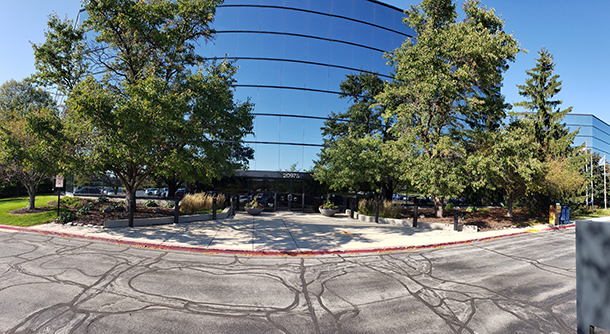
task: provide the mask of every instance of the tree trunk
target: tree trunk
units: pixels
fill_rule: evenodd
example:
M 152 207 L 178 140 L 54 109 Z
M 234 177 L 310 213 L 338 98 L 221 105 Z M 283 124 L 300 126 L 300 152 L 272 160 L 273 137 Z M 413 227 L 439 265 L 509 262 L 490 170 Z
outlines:
M 386 183 L 385 181 L 384 193 L 383 195 L 385 200 L 392 201 L 393 193 L 393 189 L 394 189 L 393 185 L 391 181 L 387 181 Z
M 135 187 L 130 187 L 126 185 L 126 198 L 125 198 L 128 214 L 128 226 L 130 227 L 134 227 L 133 222 L 134 218 L 134 214 L 136 207 L 136 192 L 137 188 Z
M 163 182 L 167 185 L 168 189 L 168 192 L 167 197 L 170 198 L 174 197 L 174 195 L 178 188 L 182 185 L 183 181 L 181 181 L 177 179 L 164 178 L 162 177 Z
M 506 216 L 510 218 L 513 218 L 513 205 L 514 201 L 513 196 L 510 195 L 512 194 L 507 194 L 507 206 L 508 210 Z
M 35 198 L 37 191 L 37 185 L 25 184 L 23 185 L 25 186 L 29 196 L 29 201 L 28 210 L 34 210 L 35 208 Z
M 435 209 L 435 213 L 437 218 L 443 218 L 444 203 L 442 198 L 441 198 L 437 195 L 433 195 L 432 197 Z

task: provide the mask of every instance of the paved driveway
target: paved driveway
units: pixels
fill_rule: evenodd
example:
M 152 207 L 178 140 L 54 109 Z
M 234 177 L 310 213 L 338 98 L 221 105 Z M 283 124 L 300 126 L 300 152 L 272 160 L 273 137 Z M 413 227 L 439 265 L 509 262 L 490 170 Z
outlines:
M 528 234 L 491 241 L 416 251 L 361 255 L 337 255 L 290 257 L 254 257 L 153 250 L 101 242 L 0 230 L 0 332 L 79 333 L 573 333 L 576 327 L 575 256 L 574 228 L 558 231 Z

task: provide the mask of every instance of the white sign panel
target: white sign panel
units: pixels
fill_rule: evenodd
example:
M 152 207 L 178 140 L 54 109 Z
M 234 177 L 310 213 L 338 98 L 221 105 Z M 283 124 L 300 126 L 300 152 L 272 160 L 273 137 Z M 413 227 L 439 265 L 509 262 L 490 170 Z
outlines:
M 55 187 L 58 188 L 63 188 L 64 186 L 64 177 L 60 175 L 57 175 L 55 181 Z

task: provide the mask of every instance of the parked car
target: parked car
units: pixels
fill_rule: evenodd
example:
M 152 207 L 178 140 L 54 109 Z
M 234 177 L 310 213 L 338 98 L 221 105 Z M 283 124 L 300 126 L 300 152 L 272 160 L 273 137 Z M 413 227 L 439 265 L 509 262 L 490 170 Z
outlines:
M 145 195 L 148 196 L 156 196 L 158 193 L 158 189 L 156 188 L 150 188 L 145 190 Z
M 252 196 L 248 194 L 240 194 L 239 197 L 239 202 L 241 203 L 246 202 L 250 202 L 252 200 Z
M 274 203 L 274 194 L 270 193 L 261 193 L 257 194 L 257 200 L 259 203 L 270 204 Z
M 101 194 L 101 190 L 99 188 L 91 187 L 81 187 L 73 192 L 75 193 L 73 194 Z
M 168 197 L 168 188 L 164 188 L 160 190 L 159 191 L 158 195 L 161 197 Z
M 186 194 L 186 189 L 184 188 L 180 188 L 174 193 L 174 197 L 179 198 L 183 198 Z

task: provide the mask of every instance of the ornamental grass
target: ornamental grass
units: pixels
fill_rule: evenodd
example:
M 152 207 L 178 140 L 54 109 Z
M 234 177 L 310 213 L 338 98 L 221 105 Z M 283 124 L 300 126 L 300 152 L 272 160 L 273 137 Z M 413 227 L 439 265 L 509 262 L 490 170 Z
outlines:
M 398 219 L 402 217 L 402 208 L 400 204 L 391 202 L 393 201 L 384 200 L 379 203 L 379 216 L 386 218 L 398 218 Z M 375 216 L 375 199 L 368 199 L 359 201 L 358 206 L 358 213 L 369 216 Z
M 213 204 L 213 199 L 216 198 L 217 204 L 217 210 L 222 210 L 225 206 L 226 198 L 224 194 L 212 194 L 198 193 L 196 194 L 188 194 L 181 200 L 180 205 L 180 212 L 183 214 L 189 214 L 206 213 L 211 212 Z

